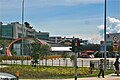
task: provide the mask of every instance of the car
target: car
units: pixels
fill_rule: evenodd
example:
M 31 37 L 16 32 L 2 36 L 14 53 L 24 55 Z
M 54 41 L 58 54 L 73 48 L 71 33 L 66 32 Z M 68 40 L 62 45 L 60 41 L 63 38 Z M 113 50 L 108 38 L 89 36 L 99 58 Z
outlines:
M 14 75 L 7 73 L 0 72 L 0 80 L 17 80 L 17 79 Z
M 84 58 L 94 58 L 94 51 L 90 50 L 83 50 L 85 51 L 81 51 L 79 54 L 79 57 Z

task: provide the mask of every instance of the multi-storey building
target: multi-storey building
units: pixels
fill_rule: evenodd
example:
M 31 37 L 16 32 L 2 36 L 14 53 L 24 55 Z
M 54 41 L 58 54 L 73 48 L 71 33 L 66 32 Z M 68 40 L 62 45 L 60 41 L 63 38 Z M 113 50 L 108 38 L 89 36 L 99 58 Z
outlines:
M 0 39 L 13 40 L 19 38 L 25 37 L 29 37 L 36 38 L 44 40 L 49 40 L 49 33 L 47 32 L 38 32 L 34 29 L 33 28 L 29 23 L 25 22 L 23 25 L 18 22 L 14 22 L 7 24 L 3 24 L 1 21 L 0 23 Z M 22 46 L 20 41 L 17 42 L 13 44 L 11 49 L 14 49 L 17 53 L 17 55 L 21 55 L 21 50 Z M 24 43 L 23 46 L 24 50 L 23 55 L 29 55 L 31 51 L 28 50 L 30 49 L 26 46 L 29 46 L 29 41 L 25 41 L 24 39 Z
M 72 42 L 73 38 L 65 38 L 67 37 L 62 38 L 61 36 L 52 36 L 48 39 L 51 41 L 55 43 L 63 43 L 67 45 L 68 45 Z M 85 40 L 79 39 L 82 40 L 83 45 L 84 44 L 88 44 L 88 40 Z M 70 43 L 69 44 L 69 42 L 70 42 Z
M 60 36 L 52 36 L 48 39 L 50 39 L 50 41 L 52 41 L 56 43 L 60 43 L 58 42 L 62 41 L 62 37 Z
M 42 32 L 38 31 L 40 32 L 35 32 L 35 37 L 39 39 L 45 40 L 49 40 L 49 33 L 47 32 Z
M 9 24 L 5 25 L 1 23 L 3 22 L 0 22 L 0 36 L 1 38 L 5 38 L 12 39 L 13 37 L 13 29 L 12 25 Z
M 3 38 L 12 39 L 21 38 L 22 36 L 25 37 L 35 37 L 39 39 L 44 39 L 42 40 L 46 39 L 44 40 L 49 40 L 49 33 L 47 32 L 39 32 L 41 31 L 37 32 L 35 29 L 34 30 L 32 26 L 30 26 L 30 24 L 26 22 L 25 22 L 23 26 L 21 26 L 23 25 L 18 22 L 13 22 L 9 24 L 3 24 L 1 21 L 0 23 L 0 37 Z

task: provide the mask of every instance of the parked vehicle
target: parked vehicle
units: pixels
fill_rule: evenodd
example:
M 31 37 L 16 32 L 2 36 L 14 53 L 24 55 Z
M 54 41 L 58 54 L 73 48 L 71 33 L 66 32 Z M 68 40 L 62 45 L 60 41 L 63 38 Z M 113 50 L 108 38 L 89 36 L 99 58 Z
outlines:
M 81 51 L 79 55 L 79 57 L 84 58 L 94 58 L 94 51 L 90 50 L 84 50 L 86 51 Z
M 0 80 L 17 80 L 17 78 L 13 75 L 8 73 L 4 73 L 0 72 Z

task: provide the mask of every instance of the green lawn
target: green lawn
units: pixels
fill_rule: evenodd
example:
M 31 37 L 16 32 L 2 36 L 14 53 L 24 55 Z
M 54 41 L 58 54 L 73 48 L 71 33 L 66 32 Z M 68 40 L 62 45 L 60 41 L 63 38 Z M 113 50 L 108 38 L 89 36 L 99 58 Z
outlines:
M 23 66 L 19 65 L 6 65 L 10 67 L 1 68 L 0 71 L 1 72 L 7 72 L 12 74 L 15 75 L 16 71 L 19 71 L 20 73 L 20 78 L 23 79 L 32 79 L 30 78 L 35 79 L 39 79 L 43 78 L 41 79 L 45 78 L 47 79 L 50 78 L 73 78 L 74 76 L 74 68 L 72 67 L 54 67 L 46 66 L 48 67 L 42 66 L 36 67 L 21 65 Z M 85 67 L 83 68 L 79 67 L 77 70 L 78 77 L 88 77 L 97 76 L 99 70 L 95 69 L 97 70 L 94 70 L 93 74 L 90 73 L 90 69 Z M 108 74 L 113 73 L 113 70 L 107 70 L 106 69 L 105 74 Z

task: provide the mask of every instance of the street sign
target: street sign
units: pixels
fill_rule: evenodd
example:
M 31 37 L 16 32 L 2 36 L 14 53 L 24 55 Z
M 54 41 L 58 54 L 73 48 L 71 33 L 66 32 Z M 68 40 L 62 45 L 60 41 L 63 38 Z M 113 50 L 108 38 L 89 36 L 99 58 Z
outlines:
M 104 41 L 100 41 L 100 52 L 103 53 L 104 53 Z
M 100 45 L 100 52 L 104 53 L 104 45 Z
M 118 47 L 113 47 L 113 51 L 115 52 L 118 52 Z
M 118 47 L 118 45 L 119 47 L 118 42 L 114 42 L 113 45 L 114 47 Z
M 118 52 L 118 48 L 119 46 L 118 41 L 114 41 L 113 44 L 113 50 L 114 52 Z
M 116 36 L 114 36 L 113 39 L 114 42 L 117 42 L 118 41 L 118 37 Z

